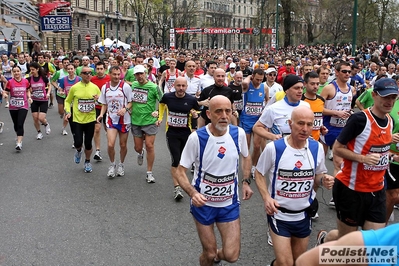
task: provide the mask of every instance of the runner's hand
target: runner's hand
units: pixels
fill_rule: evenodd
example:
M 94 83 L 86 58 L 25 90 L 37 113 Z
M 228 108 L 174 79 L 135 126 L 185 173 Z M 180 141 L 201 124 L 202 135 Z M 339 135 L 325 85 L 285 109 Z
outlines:
M 201 194 L 197 192 L 195 192 L 195 193 L 192 197 L 192 202 L 195 207 L 199 207 L 204 206 L 207 201 L 207 200 L 204 195 Z
M 368 154 L 364 156 L 363 157 L 363 163 L 369 165 L 377 165 L 379 163 L 381 155 L 377 153 L 372 153 Z
M 158 111 L 154 111 L 154 113 L 153 111 L 151 115 L 154 116 L 152 117 L 158 118 L 159 114 Z
M 396 133 L 392 135 L 392 142 L 395 143 L 399 143 L 399 133 Z
M 242 187 L 243 200 L 247 200 L 250 199 L 253 194 L 254 193 L 249 185 L 245 182 L 243 182 Z
M 268 215 L 272 215 L 277 214 L 278 210 L 278 206 L 279 208 L 280 206 L 276 200 L 270 197 L 268 197 L 268 199 L 264 202 L 265 208 L 265 210 Z
M 323 186 L 329 190 L 333 188 L 335 178 L 333 176 L 329 175 L 326 174 L 323 179 Z
M 96 123 L 101 123 L 101 122 L 103 118 L 103 116 L 99 115 L 96 120 L 98 122 Z

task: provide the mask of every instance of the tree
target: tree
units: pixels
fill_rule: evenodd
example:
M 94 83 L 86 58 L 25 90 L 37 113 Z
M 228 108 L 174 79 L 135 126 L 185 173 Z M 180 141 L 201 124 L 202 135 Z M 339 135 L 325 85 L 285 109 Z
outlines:
M 351 24 L 351 18 L 349 15 L 353 8 L 353 2 L 342 2 L 341 1 L 339 5 L 335 0 L 326 0 L 325 3 L 325 10 L 328 10 L 325 17 L 324 21 L 323 28 L 325 28 L 327 33 L 329 33 L 332 37 L 332 41 L 335 42 L 341 41 L 343 36 L 345 35 L 348 29 Z
M 197 4 L 198 2 L 194 0 L 184 0 L 178 3 L 178 0 L 174 0 L 171 5 L 173 11 L 171 20 L 173 21 L 173 26 L 179 28 L 188 28 L 192 27 L 196 25 L 196 15 L 198 12 Z M 188 47 L 190 42 L 195 36 L 191 34 L 176 34 L 176 46 L 179 42 L 179 38 L 181 43 L 181 47 Z
M 126 2 L 131 8 L 133 12 L 136 16 L 137 24 L 138 38 L 139 39 L 135 41 L 140 45 L 143 44 L 143 38 L 142 31 L 147 24 L 148 26 L 149 18 L 149 12 L 151 8 L 153 5 L 154 0 L 126 0 Z
M 290 45 L 291 43 L 291 31 L 292 33 L 291 24 L 291 20 L 292 22 L 291 16 L 293 8 L 292 4 L 292 0 L 281 0 L 282 10 L 283 21 L 284 29 L 284 47 L 286 47 Z
M 323 10 L 322 5 L 318 2 L 311 1 L 307 0 L 296 0 L 296 6 L 299 7 L 295 10 L 297 18 L 300 18 L 299 22 L 303 22 L 306 26 L 307 43 L 311 44 L 323 33 L 323 29 L 317 32 L 316 33 L 316 29 L 317 25 L 321 25 L 323 21 Z

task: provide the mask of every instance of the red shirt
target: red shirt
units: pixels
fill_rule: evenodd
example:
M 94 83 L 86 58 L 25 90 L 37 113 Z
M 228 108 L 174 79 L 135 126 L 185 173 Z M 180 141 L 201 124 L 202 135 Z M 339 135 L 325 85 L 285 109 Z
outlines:
M 91 82 L 95 84 L 100 90 L 101 91 L 102 86 L 106 84 L 106 83 L 110 81 L 110 77 L 108 74 L 101 78 L 97 77 L 99 76 L 94 76 L 91 78 Z M 101 105 L 96 102 L 96 107 L 97 109 L 101 109 Z

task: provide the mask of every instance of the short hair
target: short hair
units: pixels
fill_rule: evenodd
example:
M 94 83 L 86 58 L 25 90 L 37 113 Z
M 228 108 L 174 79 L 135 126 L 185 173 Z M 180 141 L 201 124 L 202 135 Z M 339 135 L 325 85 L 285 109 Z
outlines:
M 206 67 L 209 68 L 210 65 L 216 65 L 217 66 L 218 65 L 217 62 L 213 61 L 209 61 L 206 63 Z
M 96 63 L 95 66 L 97 69 L 97 66 L 101 66 L 105 67 L 105 66 L 104 62 L 100 61 Z
M 316 71 L 319 76 L 321 74 L 319 73 L 323 70 L 328 70 L 329 73 L 330 71 L 330 69 L 328 67 L 324 66 L 320 66 Z
M 113 66 L 109 69 L 109 73 L 112 73 L 113 70 L 119 70 L 120 72 L 121 68 L 118 66 Z
M 264 70 L 263 70 L 259 68 L 258 68 L 253 71 L 253 75 L 251 76 L 255 76 L 255 74 L 261 75 L 264 76 Z
M 342 67 L 343 66 L 347 66 L 351 67 L 351 64 L 349 62 L 345 61 L 341 61 L 335 65 L 335 70 L 340 71 Z
M 306 83 L 310 80 L 308 79 L 314 78 L 318 78 L 319 76 L 316 72 L 312 71 L 307 73 L 306 73 L 304 77 L 304 80 Z

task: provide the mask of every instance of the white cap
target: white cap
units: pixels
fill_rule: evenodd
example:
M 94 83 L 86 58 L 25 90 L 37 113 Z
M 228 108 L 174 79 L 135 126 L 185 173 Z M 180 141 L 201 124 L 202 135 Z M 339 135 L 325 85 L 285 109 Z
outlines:
M 87 56 L 83 56 L 82 59 L 83 60 L 89 60 L 91 59 Z
M 236 68 L 236 64 L 234 63 L 230 63 L 229 68 Z
M 141 73 L 145 73 L 146 71 L 145 72 L 146 68 L 142 65 L 136 65 L 134 68 L 134 74 Z
M 277 72 L 275 68 L 271 67 L 270 67 L 264 72 L 267 74 L 274 72 Z

